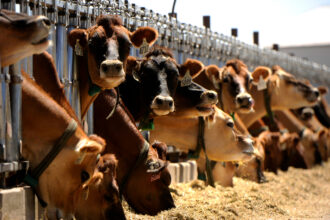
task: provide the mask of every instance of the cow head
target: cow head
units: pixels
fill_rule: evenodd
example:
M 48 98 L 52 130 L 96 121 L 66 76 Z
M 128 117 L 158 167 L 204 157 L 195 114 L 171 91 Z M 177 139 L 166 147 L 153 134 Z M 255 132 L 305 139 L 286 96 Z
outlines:
M 1 67 L 16 63 L 17 61 L 33 54 L 37 54 L 41 53 L 46 50 L 49 44 L 48 37 L 50 27 L 50 23 L 49 19 L 44 16 L 30 16 L 1 9 L 0 12 L 0 28 L 1 32 L 0 39 L 0 57 Z
M 253 140 L 246 136 L 239 134 L 234 128 L 234 123 L 232 119 L 229 115 L 218 108 L 215 108 L 215 112 L 214 116 L 208 116 L 212 118 L 210 124 L 205 126 L 205 133 L 204 137 L 205 141 L 205 145 L 208 146 L 206 149 L 208 157 L 213 160 L 226 161 L 243 161 L 251 159 L 251 156 L 255 154 L 256 152 L 253 146 Z M 218 143 L 220 139 L 221 141 L 218 146 L 212 142 Z M 210 147 L 211 146 L 217 146 L 216 148 Z
M 312 87 L 309 83 L 298 80 L 292 75 L 286 72 L 278 66 L 273 66 L 273 74 L 271 74 L 271 70 L 266 67 L 257 67 L 255 71 L 252 73 L 254 82 L 259 83 L 260 76 L 262 75 L 267 84 L 268 91 L 271 95 L 271 100 L 272 106 L 277 106 L 280 108 L 298 108 L 304 106 L 310 106 L 314 105 L 317 100 L 319 96 L 319 92 L 317 88 Z
M 78 219 L 111 219 L 125 219 L 124 211 L 121 203 L 121 199 L 119 195 L 119 189 L 116 181 L 116 177 L 117 161 L 114 155 L 110 154 L 105 154 L 99 158 L 95 171 L 95 173 L 90 182 L 89 188 L 84 190 L 84 197 L 80 197 L 76 204 L 74 216 Z
M 38 190 L 42 199 L 51 206 L 59 208 L 65 212 L 63 213 L 71 213 L 75 210 L 75 205 L 80 198 L 84 198 L 90 186 L 99 177 L 95 176 L 95 165 L 97 161 L 97 155 L 103 151 L 104 146 L 97 142 L 86 137 L 80 139 L 76 145 L 70 140 L 62 150 L 42 174 L 39 179 L 39 186 Z M 81 132 L 77 130 L 76 133 Z
M 148 157 L 146 163 L 141 163 L 134 171 L 128 181 L 126 188 L 123 192 L 127 201 L 136 212 L 141 213 L 152 215 L 156 215 L 159 211 L 166 210 L 170 209 L 175 207 L 173 199 L 169 191 L 168 187 L 171 181 L 171 177 L 169 172 L 166 167 L 168 165 L 165 161 L 166 157 L 164 157 L 166 154 L 166 145 L 162 143 L 154 143 L 149 149 Z
M 224 67 L 220 68 L 214 65 L 211 65 L 205 68 L 205 73 L 211 82 L 213 82 L 213 85 L 220 93 L 219 88 L 222 88 L 221 93 L 217 94 L 221 97 L 223 103 L 223 107 L 226 112 L 233 112 L 248 113 L 253 110 L 254 101 L 249 93 L 250 88 L 252 80 L 251 74 L 248 70 L 247 66 L 241 61 L 236 59 L 228 61 Z
M 330 134 L 328 129 L 326 128 L 322 128 L 321 130 L 317 132 L 316 136 L 317 146 L 319 151 L 321 155 L 322 161 L 328 161 L 328 157 L 330 149 Z
M 273 132 L 265 131 L 259 135 L 258 140 L 259 138 L 262 146 L 263 146 L 265 155 L 264 164 L 264 169 L 273 172 L 277 174 L 277 169 L 280 168 L 282 160 L 281 156 L 280 145 L 280 133 L 278 132 Z
M 302 168 L 306 169 L 307 167 L 306 161 L 305 154 L 306 153 L 303 146 L 300 141 L 298 134 L 294 133 L 283 133 L 280 139 L 280 147 L 282 155 L 281 170 L 286 171 L 287 171 L 289 166 L 292 166 L 298 168 Z
M 304 149 L 304 157 L 307 167 L 307 168 L 311 168 L 313 165 L 322 163 L 322 160 L 317 141 L 315 134 L 309 129 L 307 128 L 302 131 L 300 136 L 300 140 Z
M 262 183 L 267 182 L 266 178 L 263 173 L 264 169 L 264 162 L 265 154 L 264 149 L 262 145 L 261 140 L 258 139 L 260 138 L 256 138 L 255 141 L 255 146 L 258 151 L 258 154 L 254 155 L 253 155 L 251 159 L 247 161 L 242 163 L 238 163 L 238 166 L 235 172 L 236 175 L 245 179 L 247 179 L 258 183 Z
M 181 85 L 180 79 L 193 77 L 200 72 L 203 66 L 198 60 L 187 59 L 185 63 L 181 65 L 178 65 L 173 57 L 172 53 L 166 49 L 158 47 L 154 47 L 142 60 L 138 60 L 132 57 L 128 60 L 127 73 L 131 72 L 131 76 L 140 84 L 142 92 L 141 97 L 143 105 L 147 107 L 149 112 L 156 116 L 166 115 L 174 111 L 175 107 L 173 98 L 177 87 Z
M 132 33 L 123 26 L 121 19 L 117 16 L 102 15 L 97 20 L 97 24 L 86 30 L 84 29 L 76 29 L 70 32 L 68 39 L 69 43 L 74 49 L 80 51 L 87 56 L 88 68 L 89 76 L 92 82 L 93 83 L 102 88 L 110 89 L 115 87 L 125 80 L 125 73 L 124 69 L 126 64 L 126 60 L 129 54 L 131 46 L 140 47 L 144 41 L 151 45 L 154 43 L 158 36 L 158 32 L 154 29 L 149 27 L 141 27 Z

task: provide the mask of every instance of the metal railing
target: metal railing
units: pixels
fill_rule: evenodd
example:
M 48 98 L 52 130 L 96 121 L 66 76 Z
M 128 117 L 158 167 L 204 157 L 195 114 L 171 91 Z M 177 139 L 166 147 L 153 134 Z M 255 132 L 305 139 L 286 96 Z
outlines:
M 95 0 L 91 1 L 79 0 L 74 1 L 52 0 L 1 0 L 0 8 L 5 8 L 32 15 L 42 14 L 48 17 L 52 22 L 50 39 L 54 42 L 48 51 L 53 56 L 59 76 L 65 87 L 65 92 L 78 117 L 80 117 L 80 104 L 77 73 L 75 63 L 75 54 L 67 42 L 67 34 L 75 28 L 87 28 L 94 24 L 97 17 L 102 14 L 115 14 L 121 17 L 125 26 L 132 31 L 141 26 L 150 26 L 158 30 L 159 37 L 156 43 L 171 49 L 180 64 L 188 57 L 200 60 L 206 65 L 213 64 L 221 66 L 229 59 L 236 58 L 243 60 L 251 70 L 260 65 L 270 66 L 279 65 L 286 70 L 300 78 L 306 78 L 315 84 L 330 85 L 330 68 L 298 57 L 289 56 L 288 54 L 258 47 L 257 45 L 250 45 L 240 41 L 233 37 L 214 32 L 207 28 L 196 27 L 189 24 L 181 23 L 174 18 L 159 14 L 147 9 L 125 1 L 115 0 Z M 14 102 L 20 99 L 20 86 L 19 81 L 20 77 L 19 64 L 27 73 L 32 74 L 33 67 L 32 58 L 30 57 L 16 64 L 16 68 L 4 68 L 0 78 L 2 87 L 0 104 L 2 108 L 0 116 L 1 128 L 0 134 L 1 154 L 0 173 L 21 169 L 23 166 L 4 166 L 8 163 L 18 164 L 20 152 L 20 103 Z M 92 125 L 92 107 L 86 116 L 87 124 Z M 131 49 L 131 55 L 140 57 L 138 49 Z M 92 133 L 93 129 L 90 125 L 87 133 Z M 9 74 L 9 69 L 13 69 L 13 74 Z M 9 88 L 11 88 L 11 96 L 9 96 Z M 11 127 L 12 135 L 8 135 Z

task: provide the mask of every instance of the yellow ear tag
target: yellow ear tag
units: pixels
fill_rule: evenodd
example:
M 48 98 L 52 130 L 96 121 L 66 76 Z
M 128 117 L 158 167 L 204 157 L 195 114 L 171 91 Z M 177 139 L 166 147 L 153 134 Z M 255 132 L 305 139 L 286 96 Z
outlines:
M 190 73 L 189 69 L 185 74 L 181 81 L 181 87 L 189 86 L 192 82 L 192 78 L 190 74 Z
M 76 40 L 75 48 L 75 52 L 77 56 L 83 56 L 83 49 L 79 42 L 79 39 Z
M 258 91 L 265 90 L 267 87 L 266 81 L 264 80 L 262 75 L 259 76 L 259 81 L 257 85 L 257 87 Z
M 144 56 L 149 50 L 149 45 L 147 41 L 146 42 L 146 38 L 144 38 L 142 44 L 140 48 L 139 53 Z

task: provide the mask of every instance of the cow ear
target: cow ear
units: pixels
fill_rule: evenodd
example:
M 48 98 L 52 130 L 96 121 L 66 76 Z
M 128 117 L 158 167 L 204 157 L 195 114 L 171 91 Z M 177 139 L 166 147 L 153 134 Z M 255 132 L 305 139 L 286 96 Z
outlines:
M 149 47 L 152 46 L 157 39 L 158 37 L 158 31 L 153 28 L 149 27 L 141 27 L 137 29 L 137 30 L 130 34 L 130 39 L 133 45 L 133 46 L 138 48 L 141 47 L 144 41 L 144 40 L 148 43 Z
M 95 141 L 88 139 L 90 138 L 87 138 L 80 140 L 77 144 L 74 151 L 78 152 L 79 156 L 77 160 L 76 159 L 76 164 L 81 164 L 87 154 L 97 154 L 101 153 L 104 149 L 105 146 Z
M 319 86 L 318 89 L 321 95 L 323 95 L 327 93 L 328 91 L 328 89 L 324 86 Z
M 258 67 L 254 70 L 252 74 L 253 82 L 254 84 L 258 84 L 260 78 L 262 75 L 262 78 L 266 81 L 271 74 L 271 69 L 267 67 L 263 66 L 260 66 Z
M 213 83 L 220 82 L 220 69 L 215 65 L 210 65 L 206 67 L 205 68 L 205 72 L 206 76 L 210 79 L 209 80 L 213 82 Z
M 139 82 L 140 80 L 139 70 L 140 70 L 141 61 L 136 59 L 136 58 L 132 56 L 128 56 L 126 63 L 126 74 L 128 75 L 132 75 L 132 76 L 135 80 Z
M 88 35 L 86 30 L 84 29 L 75 29 L 71 31 L 68 36 L 68 41 L 71 47 L 74 48 L 76 47 L 77 41 L 79 44 L 82 48 L 86 48 L 88 43 Z
M 163 160 L 166 160 L 167 150 L 167 145 L 165 143 L 161 142 L 156 142 L 152 144 L 152 146 L 157 152 L 159 158 Z
M 188 70 L 191 77 L 191 78 L 195 78 L 196 77 L 200 74 L 204 67 L 204 66 L 200 61 L 193 59 L 187 59 L 185 63 L 181 65 L 180 64 L 179 71 L 179 75 L 180 73 L 179 79 L 181 80 L 188 72 Z

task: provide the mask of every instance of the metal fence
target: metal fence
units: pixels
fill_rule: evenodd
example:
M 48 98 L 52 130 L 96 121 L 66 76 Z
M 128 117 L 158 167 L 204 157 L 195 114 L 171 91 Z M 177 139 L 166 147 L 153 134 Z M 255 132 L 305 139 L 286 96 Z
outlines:
M 141 26 L 150 26 L 158 30 L 159 34 L 157 44 L 171 49 L 180 64 L 188 57 L 200 60 L 206 65 L 213 64 L 221 66 L 229 59 L 238 58 L 244 61 L 252 71 L 258 65 L 270 66 L 279 65 L 289 72 L 301 78 L 307 78 L 314 84 L 330 85 L 330 68 L 322 65 L 283 53 L 268 49 L 260 48 L 256 45 L 250 45 L 240 41 L 233 37 L 214 32 L 207 28 L 203 28 L 181 23 L 174 18 L 159 14 L 147 9 L 125 1 L 115 0 L 96 0 L 92 1 L 78 0 L 74 1 L 52 0 L 1 0 L 0 8 L 4 8 L 32 15 L 43 14 L 52 21 L 50 38 L 54 44 L 47 50 L 54 58 L 59 76 L 65 87 L 66 94 L 78 117 L 80 117 L 80 110 L 78 80 L 75 63 L 75 56 L 74 52 L 67 42 L 67 35 L 73 28 L 87 28 L 94 24 L 97 17 L 102 14 L 115 14 L 121 17 L 125 26 L 132 31 Z M 30 57 L 8 68 L 4 68 L 0 78 L 2 87 L 0 99 L 1 108 L 0 121 L 0 142 L 1 146 L 0 159 L 0 170 L 2 182 L 8 171 L 15 171 L 26 167 L 26 162 L 20 162 L 21 139 L 20 116 L 20 84 L 21 74 L 19 70 L 20 65 L 27 72 L 32 74 L 33 67 L 32 58 Z M 90 108 L 86 118 L 89 133 L 93 132 L 92 123 L 92 108 Z M 138 49 L 132 49 L 131 55 L 140 57 Z

